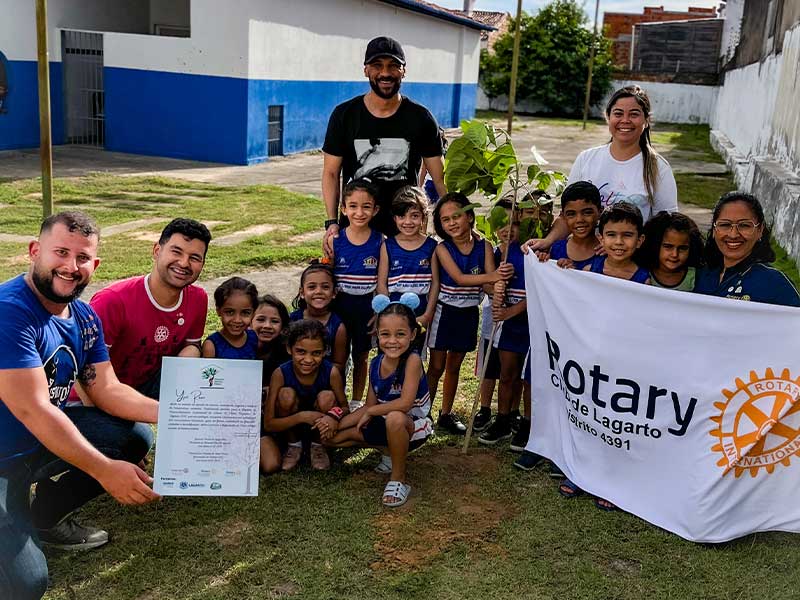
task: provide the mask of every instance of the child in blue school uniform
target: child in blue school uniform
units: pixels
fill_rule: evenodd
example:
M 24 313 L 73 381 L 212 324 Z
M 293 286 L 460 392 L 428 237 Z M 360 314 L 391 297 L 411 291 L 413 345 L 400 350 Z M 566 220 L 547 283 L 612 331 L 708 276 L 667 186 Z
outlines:
M 564 220 L 569 230 L 569 235 L 566 239 L 555 242 L 548 251 L 541 251 L 536 253 L 540 261 L 555 260 L 563 267 L 570 266 L 576 269 L 581 270 L 592 262 L 596 255 L 596 249 L 598 245 L 596 230 L 602 207 L 600 192 L 592 183 L 584 181 L 578 181 L 566 187 L 561 196 L 561 216 Z
M 512 430 L 512 421 L 511 412 L 515 399 L 519 400 L 521 389 L 520 382 L 524 358 L 530 346 L 524 272 L 524 256 L 518 240 L 519 213 L 513 214 L 509 204 L 507 210 L 510 227 L 506 261 L 513 266 L 513 276 L 507 281 L 502 280 L 495 283 L 492 298 L 492 319 L 497 325 L 492 343 L 493 348 L 499 352 L 500 372 L 498 392 L 498 412 L 493 422 L 479 437 L 479 443 L 486 445 L 494 445 L 513 436 L 512 450 L 521 452 L 526 444 L 530 426 L 530 405 L 524 408 L 525 415 L 521 420 L 515 434 Z M 495 254 L 495 262 L 499 263 L 503 252 L 498 248 Z
M 299 291 L 292 304 L 293 311 L 289 316 L 289 320 L 293 322 L 305 319 L 312 319 L 321 323 L 326 328 L 326 358 L 332 362 L 343 374 L 347 358 L 347 330 L 342 320 L 333 310 L 333 304 L 336 294 L 336 288 L 335 279 L 332 267 L 315 259 L 301 274 Z
M 465 425 L 451 412 L 457 389 L 461 365 L 467 353 L 476 350 L 480 302 L 484 295 L 483 285 L 491 286 L 497 281 L 510 278 L 512 267 L 506 263 L 496 268 L 491 244 L 474 232 L 475 214 L 468 206 L 469 200 L 461 193 L 453 192 L 441 197 L 434 210 L 434 225 L 437 233 L 442 239 L 435 252 L 439 263 L 440 285 L 439 297 L 429 331 L 428 346 L 431 350 L 427 383 L 434 398 L 440 377 L 444 374 L 442 405 L 437 426 L 454 434 L 463 435 L 466 431 Z
M 336 282 L 336 296 L 333 309 L 343 320 L 350 340 L 353 377 L 351 409 L 361 405 L 367 377 L 367 358 L 372 342 L 370 331 L 373 313 L 371 303 L 378 281 L 378 269 L 383 239 L 382 234 L 370 227 L 370 220 L 379 212 L 376 201 L 377 189 L 368 179 L 362 179 L 349 182 L 344 188 L 341 211 L 350 223 L 334 239 L 332 257 Z
M 279 469 L 290 471 L 297 467 L 303 455 L 303 441 L 310 441 L 310 465 L 316 470 L 327 470 L 330 466 L 330 458 L 320 441 L 335 435 L 340 420 L 348 412 L 344 389 L 343 378 L 338 368 L 325 358 L 327 335 L 326 329 L 320 322 L 310 319 L 303 319 L 291 323 L 286 334 L 286 345 L 291 359 L 274 371 L 270 380 L 267 400 L 264 407 L 263 428 L 267 435 L 261 439 L 262 464 L 274 465 L 273 471 Z M 263 452 L 267 452 L 271 455 L 265 459 Z
M 221 320 L 222 328 L 208 337 L 202 344 L 201 354 L 204 358 L 243 359 L 256 359 L 258 347 L 258 336 L 250 327 L 258 302 L 258 293 L 255 285 L 249 281 L 240 277 L 232 277 L 221 284 L 214 292 L 216 311 Z
M 606 254 L 602 256 L 596 256 L 582 270 L 645 284 L 650 284 L 650 274 L 648 270 L 637 265 L 634 261 L 634 254 L 644 241 L 643 231 L 644 227 L 641 211 L 635 206 L 626 202 L 620 202 L 606 208 L 600 216 L 599 225 L 600 240 Z
M 390 479 L 383 492 L 382 502 L 385 507 L 398 507 L 406 502 L 411 489 L 406 480 L 406 460 L 408 452 L 422 445 L 434 431 L 429 417 L 431 401 L 423 364 L 419 354 L 414 351 L 412 344 L 420 329 L 413 312 L 420 301 L 414 293 L 405 293 L 398 302 L 391 302 L 387 296 L 377 295 L 372 303 L 376 313 L 376 328 L 380 353 L 372 361 L 370 368 L 370 383 L 366 405 L 342 419 L 337 432 L 326 444 L 333 446 L 368 446 L 388 449 L 391 460 L 387 462 Z
M 398 301 L 404 293 L 415 293 L 419 298 L 419 304 L 414 310 L 418 322 L 423 329 L 428 327 L 432 319 L 438 297 L 439 283 L 438 263 L 435 256 L 437 241 L 424 234 L 426 207 L 426 195 L 419 187 L 405 186 L 396 193 L 392 201 L 391 210 L 398 233 L 384 241 L 381 251 L 378 273 L 377 293 L 389 296 L 391 301 Z M 424 341 L 424 336 L 420 335 L 415 339 L 414 348 L 420 350 Z

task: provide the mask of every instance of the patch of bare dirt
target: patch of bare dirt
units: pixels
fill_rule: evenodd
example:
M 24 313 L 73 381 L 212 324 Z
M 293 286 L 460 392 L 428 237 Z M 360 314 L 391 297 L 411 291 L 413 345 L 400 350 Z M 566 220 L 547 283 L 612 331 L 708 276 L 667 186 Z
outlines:
M 495 542 L 496 531 L 502 521 L 517 512 L 514 499 L 486 497 L 474 482 L 481 474 L 498 471 L 501 462 L 493 453 L 475 453 L 464 456 L 458 448 L 442 448 L 436 452 L 434 464 L 433 455 L 414 462 L 414 473 L 427 473 L 426 479 L 416 484 L 412 481 L 412 495 L 405 506 L 395 510 L 385 509 L 373 522 L 378 538 L 374 548 L 379 558 L 370 565 L 372 570 L 411 571 L 428 564 L 456 543 L 463 543 L 476 550 L 494 555 L 504 554 L 505 550 Z M 414 517 L 414 506 L 422 502 L 431 508 L 435 516 L 422 522 Z
M 215 537 L 218 542 L 224 547 L 237 547 L 241 545 L 242 541 L 242 535 L 248 532 L 251 527 L 249 523 L 237 518 L 233 518 L 221 524 L 220 531 Z
M 273 586 L 272 586 L 268 592 L 267 598 L 272 599 L 276 599 L 290 597 L 299 594 L 301 590 L 300 586 L 293 582 L 284 582 Z
M 274 231 L 287 231 L 292 228 L 286 225 L 264 224 L 249 227 L 238 232 L 219 237 L 212 240 L 212 244 L 216 246 L 233 246 L 247 239 L 265 234 Z

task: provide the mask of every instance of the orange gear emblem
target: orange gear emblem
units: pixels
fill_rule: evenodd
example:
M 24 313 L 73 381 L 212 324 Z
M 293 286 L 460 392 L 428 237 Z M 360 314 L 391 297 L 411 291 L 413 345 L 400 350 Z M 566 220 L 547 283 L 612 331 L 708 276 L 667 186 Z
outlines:
M 755 371 L 750 371 L 748 383 L 736 378 L 736 390 L 723 389 L 722 393 L 727 401 L 713 403 L 720 413 L 710 419 L 717 425 L 709 434 L 719 439 L 711 449 L 723 455 L 716 464 L 725 470 L 724 475 L 733 470 L 737 478 L 747 469 L 754 478 L 761 468 L 772 474 L 778 462 L 788 467 L 792 455 L 800 456 L 800 377 L 792 379 L 788 369 L 784 369 L 779 377 L 775 375 L 772 369 L 767 368 L 763 378 L 759 378 Z

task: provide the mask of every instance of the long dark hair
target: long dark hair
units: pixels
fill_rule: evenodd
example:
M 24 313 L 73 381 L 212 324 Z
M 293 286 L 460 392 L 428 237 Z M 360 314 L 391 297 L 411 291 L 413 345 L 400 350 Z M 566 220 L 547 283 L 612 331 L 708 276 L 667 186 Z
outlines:
M 689 240 L 689 255 L 686 265 L 688 267 L 700 267 L 703 261 L 703 238 L 695 222 L 687 216 L 678 212 L 660 211 L 644 225 L 644 232 L 645 238 L 642 245 L 635 254 L 634 259 L 637 264 L 651 271 L 659 267 L 659 257 L 661 245 L 665 234 L 669 229 L 681 233 L 687 233 Z
M 658 161 L 661 157 L 652 146 L 650 138 L 650 125 L 649 120 L 651 112 L 651 103 L 645 90 L 637 85 L 630 85 L 619 89 L 613 93 L 606 106 L 605 112 L 607 119 L 611 114 L 612 110 L 617 101 L 623 98 L 634 98 L 642 110 L 647 122 L 639 140 L 639 144 L 643 159 L 643 178 L 648 196 L 649 203 L 653 205 L 658 179 Z
M 462 209 L 471 203 L 469 200 L 462 192 L 450 192 L 441 197 L 436 204 L 433 212 L 434 226 L 437 235 L 444 240 L 450 240 L 451 236 L 447 234 L 441 224 L 441 219 L 440 214 L 443 205 L 449 202 L 459 205 Z M 470 209 L 462 211 L 471 218 L 471 228 L 475 224 L 475 214 L 473 209 Z
M 421 329 L 413 310 L 409 307 L 399 302 L 392 302 L 382 311 L 377 315 L 376 322 L 376 330 L 378 329 L 381 318 L 390 315 L 396 315 L 406 319 L 411 332 L 419 336 L 421 332 Z M 403 384 L 406 364 L 409 356 L 414 352 L 414 346 L 413 341 L 410 341 L 409 346 L 399 358 L 398 366 L 393 377 L 393 383 Z
M 250 281 L 240 277 L 235 276 L 228 279 L 218 286 L 214 292 L 213 296 L 215 301 L 215 305 L 217 309 L 221 309 L 228 298 L 236 291 L 243 292 L 250 300 L 254 311 L 258 304 L 258 294 L 256 286 Z
M 776 258 L 770 242 L 771 236 L 771 231 L 765 220 L 764 212 L 761 204 L 755 196 L 744 192 L 734 191 L 725 194 L 718 200 L 713 211 L 712 224 L 707 236 L 705 246 L 705 260 L 708 267 L 715 268 L 721 267 L 724 263 L 724 258 L 714 238 L 714 225 L 717 221 L 723 207 L 727 204 L 733 202 L 742 202 L 748 205 L 763 229 L 761 236 L 753 248 L 749 257 L 745 259 L 755 263 L 772 263 Z
M 318 260 L 314 259 L 304 271 L 302 272 L 300 280 L 300 290 L 293 300 L 292 303 L 292 308 L 296 309 L 305 310 L 307 306 L 306 302 L 302 297 L 302 293 L 301 292 L 305 281 L 308 275 L 315 272 L 323 272 L 329 275 L 333 285 L 335 286 L 336 282 L 333 268 L 329 265 Z

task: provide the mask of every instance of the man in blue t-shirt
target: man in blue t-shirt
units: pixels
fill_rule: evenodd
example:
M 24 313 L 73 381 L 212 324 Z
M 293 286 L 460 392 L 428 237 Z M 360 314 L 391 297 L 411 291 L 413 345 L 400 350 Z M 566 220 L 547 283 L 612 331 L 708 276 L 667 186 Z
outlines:
M 44 220 L 38 240 L 29 243 L 30 271 L 0 284 L 0 375 L 0 598 L 41 598 L 48 584 L 47 566 L 40 541 L 65 549 L 94 548 L 108 541 L 108 533 L 77 524 L 72 516 L 75 510 L 105 490 L 123 504 L 142 504 L 158 498 L 149 486 L 152 480 L 138 465 L 152 445 L 152 429 L 143 423 L 155 423 L 159 404 L 118 381 L 111 366 L 99 318 L 89 306 L 77 299 L 100 262 L 97 256 L 99 230 L 89 216 L 78 212 L 63 212 Z M 79 380 L 94 406 L 64 406 L 75 381 Z M 35 498 L 30 502 L 31 484 L 37 483 Z

